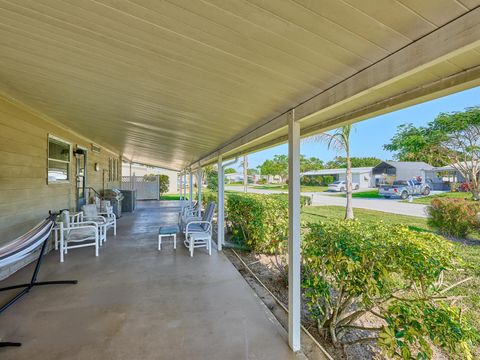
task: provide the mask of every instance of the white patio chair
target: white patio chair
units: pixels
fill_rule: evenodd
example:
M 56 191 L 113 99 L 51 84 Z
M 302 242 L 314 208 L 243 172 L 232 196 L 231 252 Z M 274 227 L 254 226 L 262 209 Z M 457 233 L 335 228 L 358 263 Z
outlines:
M 184 244 L 189 250 L 191 258 L 193 256 L 194 248 L 205 247 L 208 251 L 209 255 L 211 255 L 212 229 L 212 223 L 213 215 L 215 211 L 215 203 L 211 202 L 208 205 L 202 220 L 192 220 L 187 223 L 185 229 L 185 237 Z
M 102 216 L 106 218 L 108 223 L 107 230 L 108 232 L 108 229 L 113 228 L 114 234 L 115 237 L 116 235 L 116 215 L 114 214 L 113 207 L 110 201 L 108 200 L 100 200 L 100 198 L 96 197 L 95 199 L 95 203 L 97 210 L 99 216 Z
M 80 212 L 70 213 L 69 214 L 69 218 L 70 224 L 77 224 L 83 221 L 83 214 L 81 210 Z M 58 223 L 52 228 L 52 232 L 54 233 L 54 240 L 55 250 L 58 250 L 58 245 L 60 240 L 59 238 L 59 234 L 60 226 Z
M 202 218 L 198 216 L 197 215 L 198 211 L 198 207 L 201 206 L 198 202 L 189 206 L 191 205 L 186 205 L 182 210 L 179 216 L 179 225 L 182 230 L 185 231 L 185 227 L 186 225 L 189 221 L 198 220 L 202 220 Z
M 82 206 L 83 214 L 83 219 L 87 221 L 95 221 L 99 223 L 99 227 L 103 232 L 101 241 L 107 241 L 107 231 L 112 228 L 113 230 L 114 236 L 116 236 L 116 217 L 113 212 L 113 208 L 107 204 L 105 204 L 103 211 L 99 213 L 99 210 L 95 204 L 90 204 Z
M 98 256 L 99 252 L 99 228 L 97 223 L 92 221 L 84 221 L 73 223 L 72 224 L 70 215 L 68 211 L 64 210 L 59 217 L 61 221 L 57 224 L 60 235 L 60 243 L 59 247 L 60 255 L 60 262 L 64 262 L 64 255 L 67 254 L 69 249 L 93 246 L 95 247 L 95 256 Z

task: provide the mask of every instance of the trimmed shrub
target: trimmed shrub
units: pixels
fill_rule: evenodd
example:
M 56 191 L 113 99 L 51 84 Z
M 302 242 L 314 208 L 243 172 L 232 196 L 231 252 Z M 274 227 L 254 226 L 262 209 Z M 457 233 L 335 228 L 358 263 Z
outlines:
M 334 182 L 335 181 L 335 177 L 330 175 L 327 175 L 323 177 L 323 185 L 327 186 L 328 185 Z
M 206 207 L 209 202 L 213 202 L 218 205 L 218 201 L 217 203 L 218 198 L 218 194 L 216 191 L 212 191 L 207 189 L 202 192 L 202 203 L 203 207 Z
M 271 254 L 283 253 L 284 244 L 288 234 L 288 198 L 284 195 L 276 195 L 272 196 L 256 194 L 228 194 L 226 207 L 227 219 L 231 223 L 234 234 L 241 235 L 245 240 L 247 245 L 254 251 Z
M 308 186 L 326 186 L 335 181 L 334 177 L 330 175 L 306 175 L 301 178 L 301 185 Z
M 374 224 L 363 224 L 357 221 L 340 221 L 329 223 L 309 224 L 309 230 L 303 241 L 303 278 L 304 296 L 310 317 L 316 321 L 320 332 L 330 337 L 334 344 L 344 342 L 347 333 L 351 343 L 374 339 L 388 356 L 406 359 L 429 359 L 432 355 L 431 343 L 436 344 L 466 359 L 473 359 L 472 350 L 479 340 L 479 335 L 476 329 L 460 316 L 460 310 L 450 304 L 443 291 L 440 279 L 444 271 L 453 270 L 456 265 L 452 244 L 439 236 L 427 232 L 419 233 L 399 225 L 387 225 L 381 222 Z M 365 314 L 378 318 L 377 325 L 361 325 L 356 321 Z M 349 332 L 353 329 L 364 331 L 355 335 Z
M 232 240 L 236 240 L 256 252 L 261 253 L 274 254 L 278 256 L 283 256 L 286 245 L 288 233 L 288 194 L 261 194 L 229 193 L 225 195 L 225 213 L 226 219 L 232 233 Z M 217 203 L 217 192 L 207 190 L 202 193 L 202 202 L 204 207 L 211 201 Z M 311 198 L 308 196 L 300 196 L 301 207 L 311 205 Z
M 460 199 L 451 199 L 447 198 L 439 199 L 433 199 L 427 211 L 429 216 L 428 220 L 428 224 L 439 231 L 443 234 L 459 238 L 464 238 L 473 231 L 480 227 L 480 223 L 477 214 L 480 213 L 480 203 L 468 200 Z
M 306 175 L 308 176 L 303 176 L 301 179 L 301 185 L 310 186 L 320 186 L 324 185 L 323 177 L 321 176 L 310 176 Z

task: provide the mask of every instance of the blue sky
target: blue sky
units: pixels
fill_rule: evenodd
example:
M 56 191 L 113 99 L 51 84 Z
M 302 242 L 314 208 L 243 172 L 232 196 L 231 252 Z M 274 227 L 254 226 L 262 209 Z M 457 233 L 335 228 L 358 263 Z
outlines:
M 354 125 L 354 129 L 351 138 L 352 156 L 365 157 L 370 156 L 374 156 L 384 160 L 392 159 L 393 154 L 387 151 L 383 150 L 383 145 L 389 142 L 396 131 L 397 126 L 406 123 L 412 123 L 417 126 L 425 124 L 434 119 L 438 113 L 443 112 L 460 111 L 467 107 L 480 105 L 480 87 L 472 89 L 420 104 L 404 109 L 387 114 L 368 119 Z M 308 141 L 302 143 L 301 149 L 301 153 L 308 157 L 313 156 L 318 157 L 326 162 L 338 155 L 334 152 L 328 150 L 326 145 Z M 261 164 L 265 160 L 271 158 L 277 154 L 287 154 L 287 144 L 278 146 L 249 155 L 249 168 L 254 168 Z

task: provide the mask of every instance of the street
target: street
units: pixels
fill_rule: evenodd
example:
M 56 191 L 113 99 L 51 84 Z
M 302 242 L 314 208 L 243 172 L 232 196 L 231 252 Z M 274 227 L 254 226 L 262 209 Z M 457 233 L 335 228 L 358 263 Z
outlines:
M 367 209 L 396 214 L 420 217 L 427 217 L 426 211 L 427 205 L 413 204 L 402 202 L 398 199 L 367 199 L 353 198 L 353 207 Z M 306 195 L 312 197 L 312 206 L 346 206 L 346 199 L 338 194 L 334 193 L 320 193 L 302 193 L 302 195 Z M 286 191 L 269 190 L 249 188 L 248 193 L 268 194 L 285 192 Z M 224 189 L 234 191 L 243 192 L 243 186 L 239 185 L 240 186 L 226 186 Z

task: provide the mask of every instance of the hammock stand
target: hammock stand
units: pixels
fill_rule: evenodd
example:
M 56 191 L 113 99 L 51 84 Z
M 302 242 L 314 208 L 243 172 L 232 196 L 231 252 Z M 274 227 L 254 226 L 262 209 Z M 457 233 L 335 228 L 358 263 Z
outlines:
M 37 227 L 45 228 L 45 234 L 41 240 L 42 244 L 32 277 L 29 283 L 20 284 L 6 287 L 0 288 L 0 292 L 16 289 L 22 289 L 12 298 L 0 307 L 0 314 L 29 292 L 33 287 L 47 285 L 70 284 L 77 284 L 78 280 L 40 281 L 42 282 L 37 281 L 37 277 L 43 258 L 49 236 L 55 222 L 54 220 L 58 214 L 50 212 L 49 217 Z M 0 347 L 18 347 L 22 344 L 18 342 L 0 342 Z M 38 244 L 33 243 L 30 247 L 38 248 Z M 29 254 L 29 252 L 25 252 L 24 257 Z M 39 226 L 45 224 L 43 227 Z M 33 235 L 37 235 L 35 232 Z

